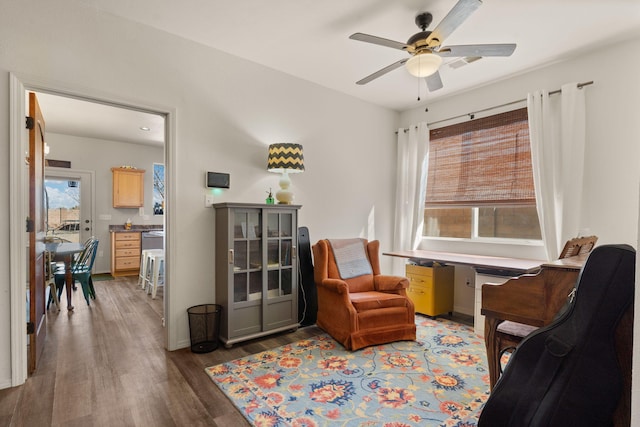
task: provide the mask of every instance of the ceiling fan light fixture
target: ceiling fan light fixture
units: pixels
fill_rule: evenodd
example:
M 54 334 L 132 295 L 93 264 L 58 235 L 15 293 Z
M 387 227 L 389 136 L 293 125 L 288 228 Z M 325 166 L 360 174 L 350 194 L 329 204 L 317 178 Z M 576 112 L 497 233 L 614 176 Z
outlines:
M 426 77 L 435 73 L 439 68 L 442 62 L 442 58 L 438 55 L 428 52 L 422 52 L 424 53 L 419 53 L 411 57 L 405 64 L 409 73 L 416 77 Z

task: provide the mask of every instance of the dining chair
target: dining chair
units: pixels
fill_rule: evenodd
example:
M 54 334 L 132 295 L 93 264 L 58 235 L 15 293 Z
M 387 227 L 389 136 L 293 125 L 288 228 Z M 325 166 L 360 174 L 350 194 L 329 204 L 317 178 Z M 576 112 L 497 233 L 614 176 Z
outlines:
M 47 309 L 48 311 L 51 302 L 54 302 L 58 310 L 60 310 L 60 306 L 59 301 L 55 280 L 54 273 L 56 269 L 56 264 L 54 260 L 53 261 L 54 255 L 51 251 L 45 251 L 45 288 L 48 287 L 49 289 L 49 296 L 47 304 Z
M 94 238 L 87 240 L 85 247 L 73 263 L 71 269 L 74 285 L 77 280 L 81 283 L 84 297 L 88 305 L 90 305 L 90 298 L 95 300 L 96 296 L 91 274 L 97 251 L 99 240 Z M 66 279 L 66 271 L 58 269 L 55 273 L 55 280 L 58 296 L 60 296 Z
M 96 240 L 96 237 L 95 236 L 91 236 L 85 240 L 82 247 L 87 248 Z M 72 287 L 72 288 L 74 291 L 78 289 L 77 288 L 75 282 L 75 280 Z M 78 260 L 81 254 L 76 254 L 75 259 Z
M 91 236 L 85 240 L 83 244 L 83 246 L 85 249 L 89 247 L 92 242 L 96 240 L 96 236 Z M 64 263 L 60 262 L 56 263 L 56 270 L 60 272 L 64 272 L 65 267 Z M 74 255 L 73 263 L 76 263 L 82 255 L 82 252 Z M 77 290 L 77 288 L 75 282 L 74 282 L 72 286 L 73 291 Z M 65 239 L 61 239 L 61 241 L 67 242 L 71 242 L 70 241 Z

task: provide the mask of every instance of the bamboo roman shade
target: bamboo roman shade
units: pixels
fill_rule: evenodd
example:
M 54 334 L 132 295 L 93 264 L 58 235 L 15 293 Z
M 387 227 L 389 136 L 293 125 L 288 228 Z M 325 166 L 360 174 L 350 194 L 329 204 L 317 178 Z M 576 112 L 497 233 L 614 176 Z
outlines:
M 527 108 L 516 110 L 437 129 L 430 131 L 429 161 L 425 207 L 460 206 L 530 205 L 535 203 L 535 197 L 531 159 Z

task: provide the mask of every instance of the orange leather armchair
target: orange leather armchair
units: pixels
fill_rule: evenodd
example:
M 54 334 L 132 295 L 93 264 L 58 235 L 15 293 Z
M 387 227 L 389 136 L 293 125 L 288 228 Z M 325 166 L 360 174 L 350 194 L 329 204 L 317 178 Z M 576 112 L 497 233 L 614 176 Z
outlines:
M 379 241 L 368 242 L 364 239 L 348 239 L 354 244 L 360 242 L 363 246 L 363 254 L 370 266 L 370 273 L 343 279 L 334 255 L 334 250 L 329 240 L 321 240 L 313 245 L 314 263 L 314 278 L 317 290 L 318 310 L 316 324 L 349 350 L 355 350 L 368 346 L 403 340 L 416 340 L 415 312 L 413 302 L 407 297 L 405 289 L 410 285 L 406 277 L 380 275 L 379 262 Z

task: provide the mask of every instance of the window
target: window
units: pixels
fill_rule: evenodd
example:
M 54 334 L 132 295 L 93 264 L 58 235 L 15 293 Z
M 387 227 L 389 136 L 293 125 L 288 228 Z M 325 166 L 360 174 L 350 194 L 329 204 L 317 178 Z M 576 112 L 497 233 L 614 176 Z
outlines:
M 80 222 L 80 181 L 58 178 L 46 178 L 44 182 L 44 198 L 46 234 L 58 236 L 70 241 L 79 242 Z
M 471 238 L 542 239 L 536 210 L 527 115 L 528 111 L 524 108 L 430 131 L 430 145 L 425 210 L 424 236 L 433 237 Z
M 153 206 L 154 215 L 164 215 L 165 195 L 164 187 L 165 189 L 164 170 L 164 164 L 153 163 L 153 198 L 154 208 Z

